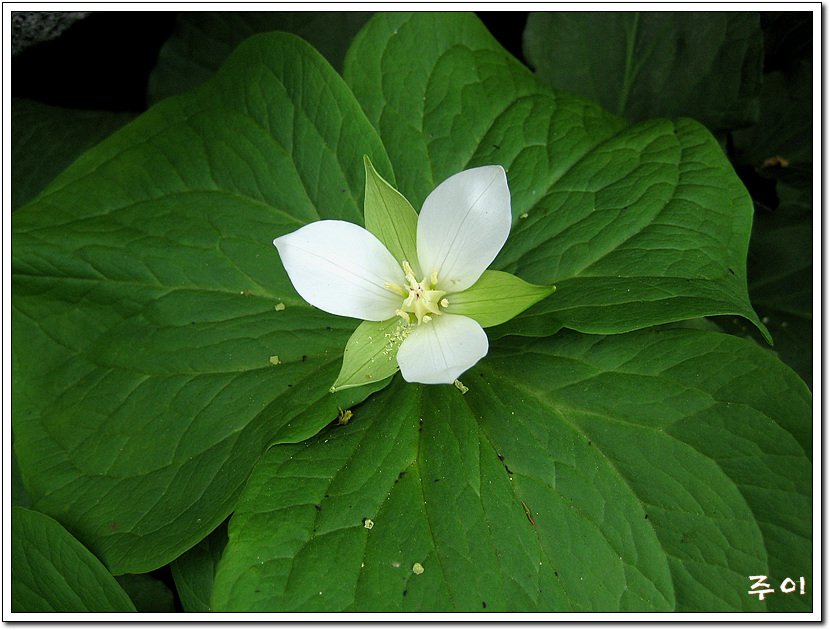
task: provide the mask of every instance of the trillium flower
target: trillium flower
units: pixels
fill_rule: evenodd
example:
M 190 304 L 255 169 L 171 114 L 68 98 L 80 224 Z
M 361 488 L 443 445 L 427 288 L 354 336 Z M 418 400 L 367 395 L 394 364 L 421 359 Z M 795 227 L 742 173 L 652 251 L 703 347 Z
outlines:
M 488 353 L 488 339 L 476 310 L 484 312 L 484 325 L 490 323 L 487 313 L 498 307 L 500 295 L 487 296 L 507 275 L 526 287 L 533 287 L 505 273 L 488 271 L 487 281 L 475 288 L 507 240 L 512 220 L 510 195 L 505 170 L 500 166 L 484 166 L 466 170 L 448 178 L 428 195 L 417 218 L 406 200 L 374 171 L 367 159 L 366 224 L 372 231 L 338 219 L 317 221 L 273 240 L 286 271 L 298 294 L 313 306 L 330 313 L 364 320 L 366 325 L 358 329 L 346 349 L 348 363 L 350 348 L 363 357 L 363 364 L 348 378 L 337 379 L 341 386 L 351 386 L 382 379 L 399 368 L 405 381 L 429 384 L 451 383 Z M 538 287 L 531 304 L 552 291 L 551 287 Z M 392 369 L 370 367 L 375 361 L 388 363 Z

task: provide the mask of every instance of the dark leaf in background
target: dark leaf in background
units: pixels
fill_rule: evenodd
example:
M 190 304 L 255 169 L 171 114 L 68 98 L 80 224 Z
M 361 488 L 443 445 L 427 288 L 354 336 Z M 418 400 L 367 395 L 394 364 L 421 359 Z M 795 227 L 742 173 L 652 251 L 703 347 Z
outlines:
M 803 60 L 812 58 L 813 46 L 813 14 L 808 12 L 790 11 L 765 11 L 760 13 L 762 30 L 764 35 L 764 71 L 768 73 L 778 71 L 791 72 L 794 66 Z
M 759 124 L 734 132 L 735 158 L 739 163 L 749 164 L 764 174 L 785 174 L 790 170 L 809 170 L 812 163 L 812 136 L 813 74 L 811 61 L 807 60 L 797 64 L 790 74 L 780 71 L 764 74 L 761 95 Z
M 31 497 L 25 487 L 15 453 L 12 449 L 11 464 L 11 501 L 12 505 L 27 508 L 31 507 L 32 501 Z
M 164 612 L 176 612 L 174 594 L 163 581 L 149 574 L 126 574 L 115 577 L 117 581 L 130 597 L 139 613 Z
M 210 603 L 217 566 L 227 543 L 227 523 L 224 523 L 208 536 L 173 562 L 171 568 L 176 587 L 185 612 L 211 612 L 211 607 Z
M 808 384 L 812 383 L 813 338 L 812 329 L 813 293 L 813 201 L 812 197 L 813 141 L 813 84 L 811 15 L 803 13 L 766 13 L 761 15 L 765 41 L 767 73 L 763 77 L 758 124 L 734 133 L 734 160 L 759 181 L 765 182 L 775 194 L 772 198 L 759 195 L 748 260 L 748 274 L 750 298 L 775 338 L 774 351 L 800 374 Z M 726 330 L 757 336 L 740 322 L 726 321 Z
M 556 12 L 530 14 L 524 37 L 525 57 L 541 78 L 554 88 L 585 96 L 633 122 L 655 117 L 691 116 L 714 131 L 734 129 L 757 121 L 763 46 L 758 13 L 698 12 Z
M 346 51 L 354 36 L 368 19 L 372 13 L 348 12 L 182 12 L 177 16 L 174 33 L 161 49 L 157 65 L 150 78 L 149 87 L 149 101 L 154 102 L 195 88 L 212 76 L 238 44 L 253 34 L 270 31 L 282 31 L 294 33 L 310 43 L 339 71 Z
M 790 196 L 793 191 L 782 184 L 778 186 L 782 194 L 780 203 L 773 212 L 756 212 L 756 221 L 753 227 L 753 246 L 749 258 L 749 269 L 751 274 L 750 293 L 755 304 L 775 308 L 799 317 L 810 318 L 813 310 L 812 295 L 812 200 Z
M 67 109 L 49 106 L 30 100 L 13 98 L 11 110 L 12 138 L 12 211 L 33 199 L 41 190 L 85 151 L 95 145 L 132 119 L 132 114 Z
M 808 385 L 812 385 L 813 341 L 813 255 L 812 246 L 813 228 L 812 202 L 809 185 L 790 186 L 779 180 L 777 188 L 780 200 L 776 209 L 760 209 L 756 211 L 748 263 L 749 291 L 753 303 L 775 339 L 773 351 L 785 362 L 798 372 Z M 732 333 L 750 336 L 766 345 L 756 332 L 737 319 L 718 319 L 722 328 Z

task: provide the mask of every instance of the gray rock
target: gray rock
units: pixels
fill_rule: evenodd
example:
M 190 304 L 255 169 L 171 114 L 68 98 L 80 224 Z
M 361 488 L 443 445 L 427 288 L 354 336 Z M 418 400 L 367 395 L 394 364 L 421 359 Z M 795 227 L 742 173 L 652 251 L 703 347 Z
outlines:
M 52 39 L 57 37 L 76 21 L 87 16 L 88 12 L 15 11 L 11 15 L 12 20 L 11 27 L 11 41 L 12 55 L 15 55 L 34 44 Z

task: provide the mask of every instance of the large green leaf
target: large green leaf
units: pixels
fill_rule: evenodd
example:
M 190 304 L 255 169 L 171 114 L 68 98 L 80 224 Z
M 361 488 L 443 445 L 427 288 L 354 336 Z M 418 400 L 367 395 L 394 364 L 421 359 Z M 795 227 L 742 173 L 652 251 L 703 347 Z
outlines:
M 750 575 L 767 574 L 776 587 L 786 578 L 804 576 L 811 592 L 811 413 L 809 392 L 794 373 L 754 343 L 721 334 L 691 330 L 659 330 L 603 337 L 566 332 L 545 340 L 501 340 L 482 363 L 464 376 L 466 395 L 451 386 L 421 387 L 398 383 L 356 408 L 350 424 L 331 429 L 302 444 L 273 447 L 256 467 L 229 526 L 229 541 L 219 565 L 213 596 L 214 610 L 451 610 L 486 611 L 808 610 L 811 596 L 775 594 L 762 601 L 748 595 Z
M 96 557 L 71 535 L 55 520 L 43 514 L 20 507 L 13 507 L 12 512 L 11 559 L 12 568 L 11 607 L 13 612 L 135 612 L 135 608 L 127 595 Z
M 713 129 L 734 129 L 757 121 L 763 50 L 763 43 L 758 14 L 753 12 L 732 13 L 726 12 L 548 12 L 530 14 L 524 36 L 524 54 L 540 77 L 552 87 L 581 95 L 600 103 L 608 110 L 635 122 L 658 116 L 691 116 Z
M 475 17 L 465 14 L 396 13 L 376 15 L 356 37 L 345 59 L 344 76 L 367 114 L 380 133 L 395 167 L 398 189 L 417 209 L 435 186 L 449 176 L 473 165 L 492 163 L 508 166 L 514 216 L 518 217 L 545 195 L 549 187 L 589 150 L 621 129 L 624 122 L 585 100 L 551 92 L 501 46 Z
M 13 215 L 13 267 L 15 447 L 25 482 L 39 509 L 57 517 L 115 572 L 145 572 L 167 563 L 200 540 L 230 513 L 237 493 L 260 454 L 269 442 L 305 439 L 372 390 L 361 388 L 334 395 L 328 393 L 354 322 L 312 309 L 295 294 L 270 240 L 319 217 L 360 221 L 364 153 L 390 178 L 390 167 L 382 145 L 340 78 L 312 48 L 292 35 L 254 37 L 241 47 L 214 80 L 195 93 L 162 103 L 79 159 L 34 202 Z
M 353 37 L 371 15 L 370 13 L 350 12 L 214 12 L 185 11 L 178 14 L 174 33 L 161 49 L 157 65 L 150 77 L 149 98 L 152 103 L 186 91 L 200 85 L 214 74 L 236 46 L 251 35 L 269 31 L 284 31 L 294 33 L 311 43 L 336 69 L 340 69 L 346 51 Z
M 746 290 L 746 255 L 752 221 L 752 202 L 713 138 L 704 128 L 687 118 L 676 122 L 658 121 L 643 123 L 605 142 L 562 177 L 519 226 L 495 264 L 532 282 L 557 284 L 557 294 L 525 313 L 527 318 L 551 314 L 572 329 L 594 333 L 610 333 L 710 314 L 741 314 L 767 333 L 751 307 Z
M 555 331 L 554 319 L 579 331 L 599 333 L 622 332 L 661 323 L 714 314 L 742 314 L 763 329 L 746 296 L 745 260 L 752 213 L 750 199 L 713 137 L 700 125 L 688 120 L 650 122 L 625 130 L 617 119 L 579 98 L 551 92 L 497 44 L 476 19 L 464 15 L 400 14 L 378 14 L 357 37 L 346 58 L 344 74 L 387 147 L 395 167 L 399 189 L 417 207 L 436 183 L 457 171 L 480 164 L 499 163 L 508 168 L 515 220 L 513 234 L 494 266 L 539 284 L 555 284 L 558 292 L 518 319 L 514 329 L 527 328 L 527 320 L 543 314 L 542 333 Z
M 12 99 L 12 133 L 11 137 L 12 159 L 12 210 L 17 209 L 32 199 L 55 177 L 85 151 L 99 142 L 132 119 L 133 114 L 64 109 L 45 105 L 26 99 Z

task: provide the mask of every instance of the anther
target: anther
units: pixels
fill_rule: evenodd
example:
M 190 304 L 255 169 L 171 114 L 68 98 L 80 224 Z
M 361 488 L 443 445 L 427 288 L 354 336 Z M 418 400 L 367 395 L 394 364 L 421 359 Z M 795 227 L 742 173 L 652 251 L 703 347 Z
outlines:
M 449 306 L 449 302 L 447 298 L 443 298 L 440 302 L 440 306 L 444 308 L 446 308 Z
M 407 282 L 411 285 L 417 284 L 417 280 L 415 278 L 414 271 L 408 261 L 402 261 L 402 265 L 405 275 Z

